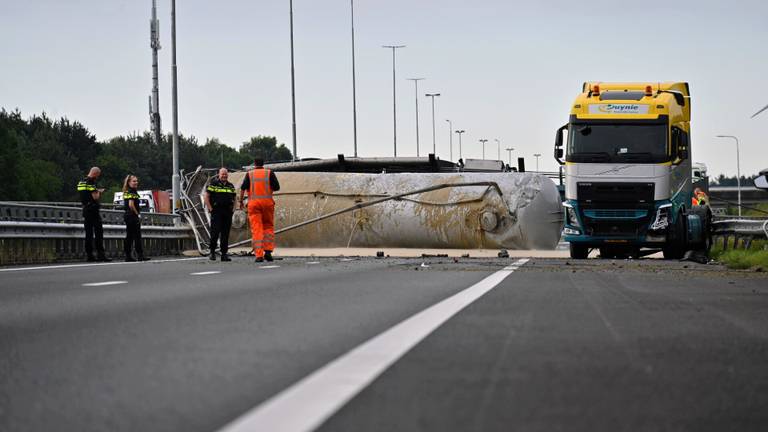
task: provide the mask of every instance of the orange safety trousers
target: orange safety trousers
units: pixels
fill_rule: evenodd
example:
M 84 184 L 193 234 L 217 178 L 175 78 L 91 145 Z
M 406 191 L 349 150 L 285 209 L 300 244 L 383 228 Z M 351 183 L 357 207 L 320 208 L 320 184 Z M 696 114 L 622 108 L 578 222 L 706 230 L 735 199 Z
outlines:
M 264 257 L 265 251 L 273 251 L 275 247 L 274 240 L 274 209 L 275 205 L 273 199 L 257 199 L 249 200 L 248 207 L 248 214 L 252 238 L 252 245 L 255 258 Z

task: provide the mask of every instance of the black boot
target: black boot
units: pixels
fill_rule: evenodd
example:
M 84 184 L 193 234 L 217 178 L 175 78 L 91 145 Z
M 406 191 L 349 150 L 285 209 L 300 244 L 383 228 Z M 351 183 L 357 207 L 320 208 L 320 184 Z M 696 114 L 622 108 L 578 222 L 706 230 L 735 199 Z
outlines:
M 89 262 L 96 262 L 96 258 L 94 256 L 90 255 L 88 255 L 86 261 Z
M 264 262 L 264 258 L 260 257 L 258 257 L 254 259 L 256 263 L 260 263 Z
M 102 255 L 98 257 L 97 261 L 102 262 L 110 262 L 113 260 L 103 255 Z
M 211 251 L 209 255 L 209 260 L 211 261 L 215 261 L 216 259 L 216 255 L 215 251 Z
M 227 262 L 231 261 L 231 258 L 227 255 L 229 254 L 222 254 L 221 257 L 221 261 L 223 262 Z
M 274 260 L 274 258 L 272 256 L 272 251 L 265 251 L 265 254 L 264 259 L 269 262 L 275 261 Z
M 138 257 L 138 261 L 148 261 L 151 259 L 148 257 L 146 257 L 142 255 L 139 255 Z
M 125 262 L 134 262 L 137 260 L 135 259 L 134 259 L 132 255 L 128 254 L 127 256 L 126 254 Z

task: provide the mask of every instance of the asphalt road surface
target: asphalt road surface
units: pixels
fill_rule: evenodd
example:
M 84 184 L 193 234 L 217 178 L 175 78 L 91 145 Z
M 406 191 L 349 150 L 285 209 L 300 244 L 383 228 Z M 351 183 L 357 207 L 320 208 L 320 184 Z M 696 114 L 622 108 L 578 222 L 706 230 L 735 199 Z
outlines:
M 728 271 L 719 266 L 649 260 L 481 259 L 390 259 L 292 258 L 256 266 L 249 258 L 236 258 L 231 264 L 195 259 L 143 263 L 45 267 L 25 270 L 0 269 L 0 431 L 375 431 L 768 431 L 768 279 L 764 273 Z

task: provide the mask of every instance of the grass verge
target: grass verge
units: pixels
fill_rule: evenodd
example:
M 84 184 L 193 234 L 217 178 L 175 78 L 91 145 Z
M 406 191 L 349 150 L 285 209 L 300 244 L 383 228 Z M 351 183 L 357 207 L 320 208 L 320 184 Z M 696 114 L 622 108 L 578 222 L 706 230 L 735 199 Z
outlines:
M 753 242 L 751 248 L 747 250 L 741 249 L 732 249 L 733 245 L 729 244 L 731 248 L 727 250 L 723 250 L 721 244 L 716 243 L 716 246 L 711 249 L 710 257 L 725 264 L 728 267 L 734 269 L 742 269 L 761 268 L 768 272 L 768 250 L 766 247 L 766 241 L 758 241 Z

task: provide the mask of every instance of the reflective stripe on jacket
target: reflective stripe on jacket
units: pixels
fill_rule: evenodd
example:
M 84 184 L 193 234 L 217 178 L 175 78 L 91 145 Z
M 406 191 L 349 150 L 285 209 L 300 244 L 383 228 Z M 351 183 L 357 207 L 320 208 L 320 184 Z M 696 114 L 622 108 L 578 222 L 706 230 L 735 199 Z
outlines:
M 94 184 L 90 184 L 85 181 L 80 181 L 77 185 L 77 190 L 78 192 L 87 191 L 91 192 L 96 191 L 96 187 Z
M 249 194 L 249 200 L 258 199 L 271 199 L 273 192 L 270 183 L 271 170 L 263 168 L 256 168 L 248 173 L 250 185 Z

